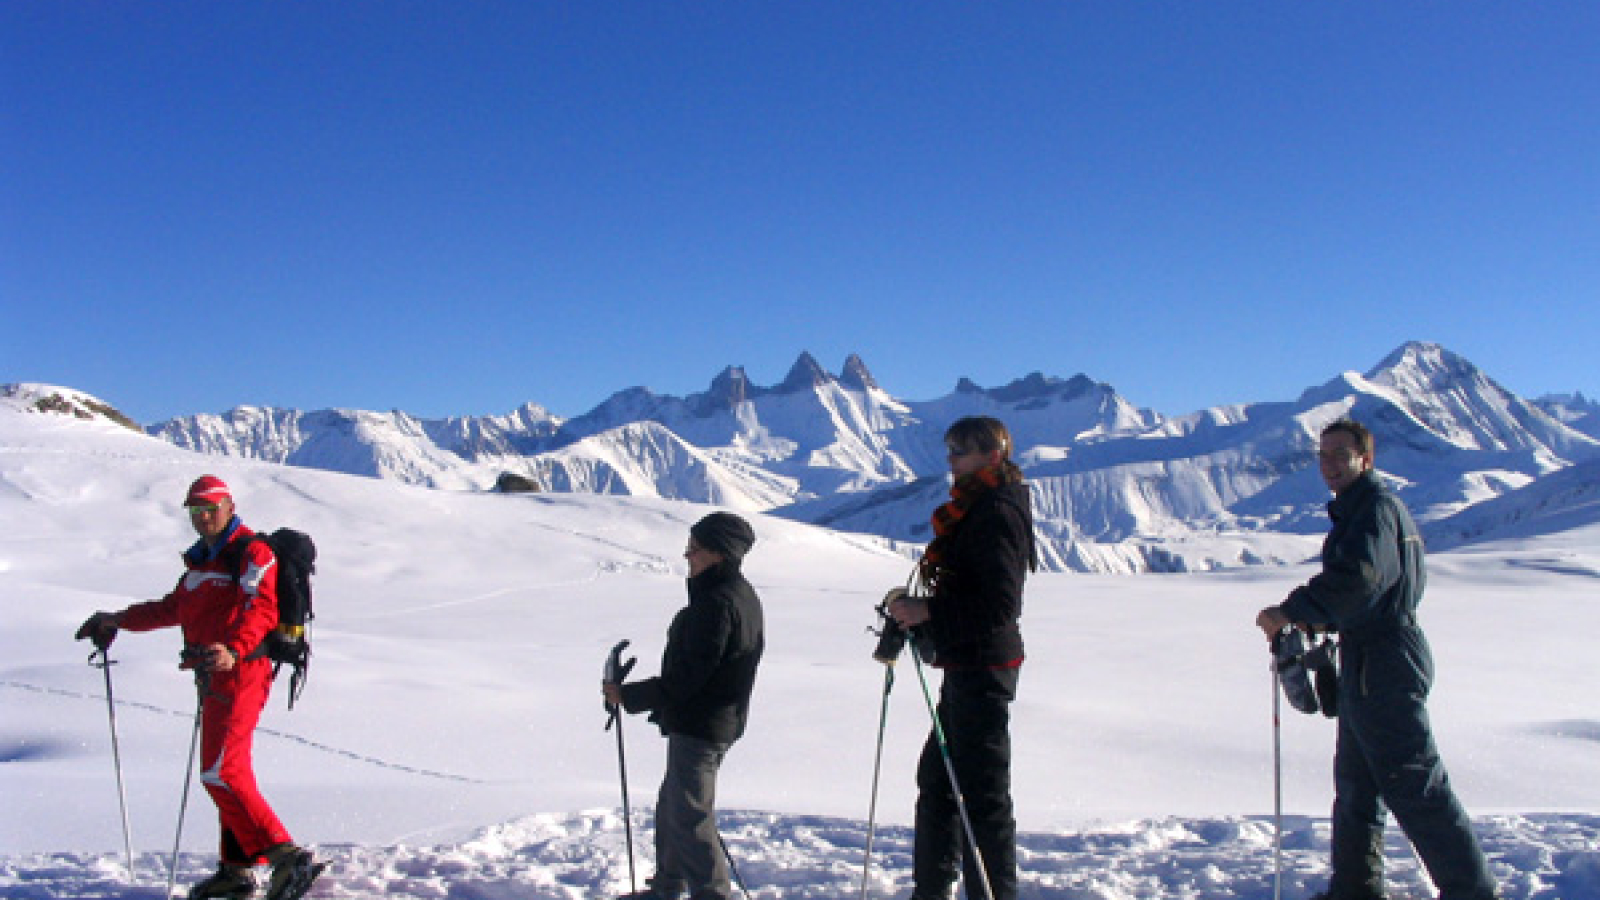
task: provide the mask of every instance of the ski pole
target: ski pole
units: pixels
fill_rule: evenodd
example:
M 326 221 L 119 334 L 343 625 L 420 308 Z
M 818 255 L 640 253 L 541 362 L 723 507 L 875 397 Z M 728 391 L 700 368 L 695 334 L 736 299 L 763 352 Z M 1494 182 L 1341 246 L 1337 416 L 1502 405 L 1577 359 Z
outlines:
M 604 707 L 609 716 L 604 728 L 609 731 L 615 724 L 626 842 L 631 890 L 638 893 L 631 822 L 631 810 L 629 798 L 624 741 L 620 706 L 606 702 Z M 625 664 L 621 660 L 621 653 L 631 642 L 625 639 L 615 645 L 609 655 L 603 671 L 603 678 L 606 683 L 620 685 L 634 666 L 637 658 L 630 657 Z
M 870 868 L 875 832 L 875 814 L 880 782 L 881 764 L 889 700 L 894 681 L 893 660 L 888 660 L 884 666 L 884 679 L 871 788 L 861 891 L 861 900 L 866 900 L 868 887 Z
M 1272 700 L 1274 791 L 1274 877 L 1273 900 L 1281 900 L 1282 878 L 1282 798 L 1281 734 L 1280 713 L 1281 705 L 1276 662 L 1269 665 Z
M 616 723 L 617 747 L 624 818 L 625 836 L 629 869 L 631 890 L 637 892 L 635 857 L 631 825 L 631 810 L 629 797 L 623 733 L 620 717 L 614 713 L 610 721 Z
M 110 666 L 116 663 L 110 659 L 107 648 L 102 647 L 89 657 L 89 665 L 100 668 L 104 675 L 110 730 L 111 745 L 121 814 L 121 819 L 128 873 L 130 881 L 134 879 L 134 860 L 131 848 L 131 833 L 126 793 L 121 762 L 112 678 Z M 96 654 L 100 657 L 100 662 L 94 662 Z
M 993 900 L 994 896 L 980 848 L 979 848 L 949 750 L 947 741 L 935 705 L 928 687 L 916 641 L 909 641 L 914 664 L 933 726 L 933 730 L 945 767 L 960 817 L 972 854 L 973 862 L 981 883 L 985 900 Z
M 717 834 L 718 839 L 724 854 L 728 861 L 733 880 L 745 897 L 749 898 L 750 894 L 741 877 L 734 859 L 725 840 L 718 830 Z
M 172 896 L 176 881 L 176 874 L 181 837 L 194 766 L 194 762 L 200 734 L 205 694 L 208 686 L 206 674 L 196 671 L 197 702 L 190 748 L 186 765 L 177 823 L 166 897 Z

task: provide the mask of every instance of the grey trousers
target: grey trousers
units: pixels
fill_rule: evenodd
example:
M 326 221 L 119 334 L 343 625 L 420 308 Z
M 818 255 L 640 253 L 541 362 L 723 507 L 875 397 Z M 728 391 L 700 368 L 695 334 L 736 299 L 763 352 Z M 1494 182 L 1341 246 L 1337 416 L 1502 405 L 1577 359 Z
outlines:
M 673 899 L 686 890 L 693 900 L 728 900 L 732 893 L 729 869 L 716 827 L 715 812 L 716 777 L 729 745 L 713 743 L 682 734 L 668 734 L 668 758 L 655 812 L 656 875 L 651 879 L 652 892 Z

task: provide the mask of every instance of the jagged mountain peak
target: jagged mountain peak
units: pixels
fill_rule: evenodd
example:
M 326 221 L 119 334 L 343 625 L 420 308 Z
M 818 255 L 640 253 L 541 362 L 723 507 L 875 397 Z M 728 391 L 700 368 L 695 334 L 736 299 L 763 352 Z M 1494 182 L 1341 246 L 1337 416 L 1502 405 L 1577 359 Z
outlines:
M 508 414 L 508 418 L 513 418 L 531 421 L 543 421 L 558 418 L 551 413 L 547 407 L 532 401 L 527 401 Z
M 1374 383 L 1399 387 L 1414 385 L 1435 389 L 1445 385 L 1485 378 L 1480 369 L 1468 360 L 1436 343 L 1417 341 L 1410 341 L 1398 348 L 1367 373 L 1366 378 Z
M 775 389 L 779 393 L 790 393 L 807 390 L 825 385 L 833 381 L 833 377 L 825 371 L 809 351 L 802 351 L 785 378 Z
M 1589 412 L 1600 412 L 1600 402 L 1589 399 L 1580 391 L 1569 393 L 1554 393 L 1543 395 L 1535 401 L 1542 404 L 1548 403 Z
M 991 396 L 1004 403 L 1016 403 L 1047 396 L 1055 396 L 1068 399 L 1084 395 L 1098 388 L 1108 388 L 1081 374 L 1065 380 L 1035 371 L 1002 387 L 988 391 Z
M 714 378 L 707 392 L 699 396 L 695 405 L 705 413 L 721 409 L 729 409 L 748 400 L 754 392 L 749 379 L 743 367 L 730 365 Z
M 1592 456 L 1597 452 L 1592 438 L 1548 415 L 1544 410 L 1504 388 L 1473 363 L 1438 344 L 1414 341 L 1403 345 L 1367 374 L 1365 383 L 1378 392 L 1371 401 L 1394 404 L 1433 437 L 1459 447 L 1488 451 L 1529 453 L 1540 460 L 1540 468 L 1546 472 L 1571 461 Z
M 753 384 L 742 366 L 730 365 L 714 378 L 708 391 L 690 398 L 691 404 L 703 412 L 730 409 L 739 404 L 769 394 L 789 394 L 807 391 L 833 383 L 840 383 L 847 387 L 862 390 L 879 386 L 858 355 L 852 353 L 846 360 L 841 378 L 837 378 L 824 369 L 810 351 L 801 351 L 783 380 L 773 387 L 766 388 Z
M 967 377 L 960 377 L 954 391 L 959 394 L 981 394 L 1000 404 L 1013 405 L 1048 397 L 1072 399 L 1097 390 L 1113 392 L 1110 387 L 1080 374 L 1066 380 L 1036 371 L 996 388 L 983 388 Z
M 840 381 L 846 387 L 859 390 L 877 390 L 881 389 L 879 385 L 859 355 L 851 353 L 846 360 L 841 372 Z
M 1589 399 L 1580 391 L 1569 394 L 1548 394 L 1532 402 L 1548 415 L 1574 429 L 1600 440 L 1600 403 Z

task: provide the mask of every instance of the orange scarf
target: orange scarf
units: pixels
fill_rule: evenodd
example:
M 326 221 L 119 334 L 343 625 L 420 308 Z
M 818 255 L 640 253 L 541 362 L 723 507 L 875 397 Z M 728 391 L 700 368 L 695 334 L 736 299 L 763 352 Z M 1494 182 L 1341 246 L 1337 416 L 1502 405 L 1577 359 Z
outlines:
M 931 523 L 935 536 L 926 548 L 919 564 L 920 578 L 930 592 L 936 589 L 950 543 L 960 523 L 977 500 L 1014 477 L 1013 467 L 1003 463 L 986 467 L 957 479 L 950 488 L 951 500 L 937 508 L 932 515 Z

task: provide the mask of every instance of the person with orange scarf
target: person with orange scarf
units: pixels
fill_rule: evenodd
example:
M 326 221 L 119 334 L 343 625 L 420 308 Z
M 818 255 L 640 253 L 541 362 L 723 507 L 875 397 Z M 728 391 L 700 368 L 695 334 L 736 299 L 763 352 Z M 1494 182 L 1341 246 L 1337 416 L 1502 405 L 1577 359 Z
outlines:
M 963 795 L 992 900 L 1014 900 L 1017 893 L 1015 820 L 1010 781 L 1009 707 L 1015 697 L 1024 652 L 1019 623 L 1025 577 L 1037 564 L 1029 489 L 1019 468 L 1011 461 L 1012 441 L 1005 424 L 991 417 L 968 417 L 955 422 L 944 434 L 952 481 L 951 500 L 938 508 L 931 519 L 934 535 L 918 566 L 918 590 L 893 592 L 888 611 L 899 625 L 912 631 L 920 653 L 944 673 L 937 708 L 955 778 Z M 912 900 L 948 900 L 960 873 L 971 897 L 979 897 L 984 880 L 967 848 L 958 803 L 935 734 L 931 733 L 918 762 Z

